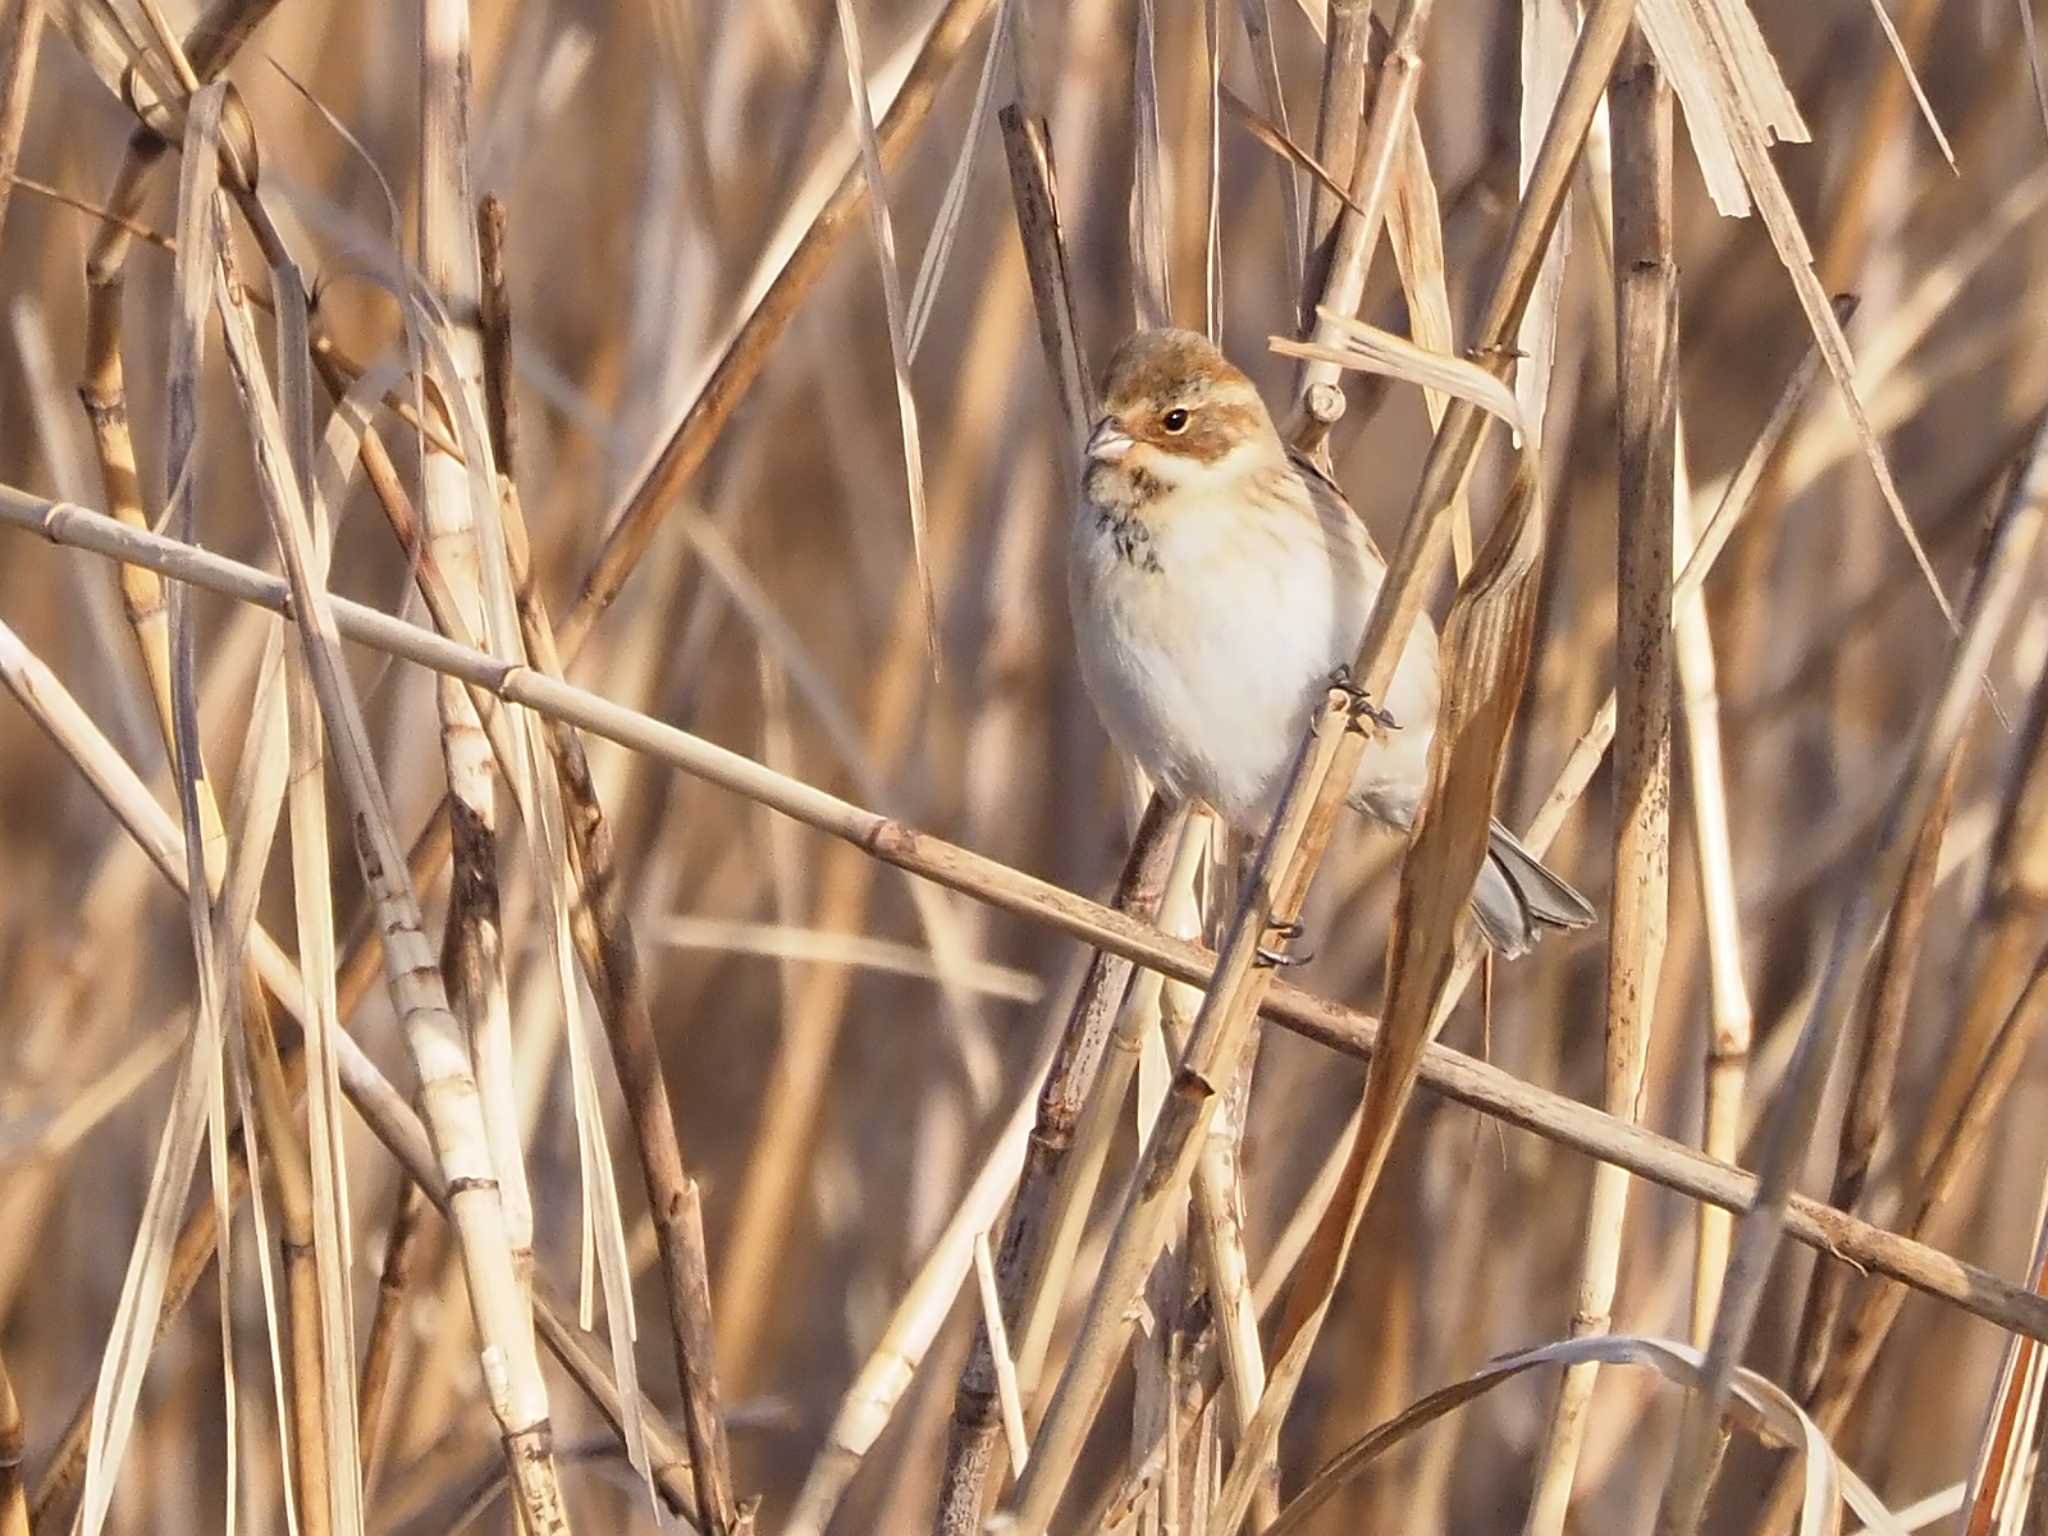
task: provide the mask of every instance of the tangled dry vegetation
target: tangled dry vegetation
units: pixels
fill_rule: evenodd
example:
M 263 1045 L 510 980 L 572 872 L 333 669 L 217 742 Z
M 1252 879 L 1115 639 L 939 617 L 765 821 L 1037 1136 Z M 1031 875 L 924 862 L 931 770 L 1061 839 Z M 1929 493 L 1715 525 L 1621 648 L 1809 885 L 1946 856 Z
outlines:
M 1743 0 L 1387 1 L 762 0 L 752 6 L 10 0 L 0 27 L 0 974 L 0 1536 L 119 1530 L 897 1532 L 1608 1532 L 2035 1531 L 2048 1141 L 2030 1049 L 2048 1004 L 2048 613 L 2042 594 L 2048 146 L 2024 0 L 1746 7 Z M 1071 664 L 1062 561 L 1091 364 L 1140 319 L 1217 333 L 1350 492 L 1393 564 L 1354 673 L 1378 689 L 1415 612 L 1445 622 L 1446 702 L 1426 812 L 1407 849 L 1334 813 L 1364 735 L 1335 691 L 1256 850 L 1155 802 L 1109 750 Z M 1459 930 L 1489 804 L 1597 901 L 1601 924 L 1489 969 Z

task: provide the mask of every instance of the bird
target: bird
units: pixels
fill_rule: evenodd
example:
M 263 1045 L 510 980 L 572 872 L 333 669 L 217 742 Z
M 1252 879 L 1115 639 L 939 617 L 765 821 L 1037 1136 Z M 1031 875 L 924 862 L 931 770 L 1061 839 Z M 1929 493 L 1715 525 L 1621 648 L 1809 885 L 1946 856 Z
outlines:
M 1159 326 L 1136 331 L 1116 350 L 1103 375 L 1100 412 L 1085 443 L 1068 559 L 1069 596 L 1081 677 L 1110 736 L 1169 798 L 1206 804 L 1230 829 L 1257 837 L 1275 813 L 1305 724 L 1357 651 L 1386 570 L 1384 560 L 1338 484 L 1284 441 L 1255 385 L 1205 335 Z M 1412 826 L 1424 790 L 1439 701 L 1438 638 L 1425 615 L 1411 631 L 1385 696 L 1367 706 L 1393 724 L 1367 746 L 1346 799 L 1355 810 L 1404 833 Z M 1525 954 L 1545 931 L 1582 929 L 1596 918 L 1591 905 L 1495 821 L 1471 902 L 1483 938 L 1503 958 Z

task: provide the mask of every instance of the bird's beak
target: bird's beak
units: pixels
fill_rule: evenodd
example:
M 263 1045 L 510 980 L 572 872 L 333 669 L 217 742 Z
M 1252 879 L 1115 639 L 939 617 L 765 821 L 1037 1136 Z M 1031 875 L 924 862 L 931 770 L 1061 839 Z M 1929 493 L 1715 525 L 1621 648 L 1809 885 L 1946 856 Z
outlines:
M 1086 444 L 1085 457 L 1090 461 L 1111 462 L 1121 458 L 1134 446 L 1134 441 L 1113 416 L 1106 416 L 1097 422 Z

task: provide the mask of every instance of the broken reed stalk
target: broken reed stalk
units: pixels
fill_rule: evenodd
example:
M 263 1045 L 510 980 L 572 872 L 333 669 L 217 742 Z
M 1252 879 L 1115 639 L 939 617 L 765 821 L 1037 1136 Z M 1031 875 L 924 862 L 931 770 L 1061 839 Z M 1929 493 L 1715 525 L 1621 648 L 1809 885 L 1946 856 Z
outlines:
M 1027 1301 L 1043 1284 L 1056 1212 L 1052 1194 L 1072 1145 L 1084 1102 L 1090 1098 L 1133 967 L 1128 959 L 1097 949 L 1071 1007 L 1039 1096 L 1038 1111 L 996 1255 L 997 1288 L 1005 1324 L 1020 1339 Z M 968 1536 L 980 1530 L 986 1480 L 1002 1428 L 993 1350 L 987 1326 L 979 1323 L 956 1392 L 934 1526 L 935 1536 Z M 1114 909 L 1147 924 L 1156 917 L 1185 816 L 1154 795 L 1144 814 L 1109 904 Z
M 1166 936 L 1086 898 L 767 769 L 740 755 L 588 692 L 463 647 L 383 612 L 336 597 L 329 599 L 340 634 L 376 650 L 456 675 L 504 700 L 569 722 L 856 845 L 878 859 L 1060 933 L 1118 953 L 1175 980 L 1202 987 L 1215 975 L 1217 959 L 1204 948 Z M 1437 1093 L 1699 1200 L 1740 1211 L 1753 1197 L 1754 1177 L 1674 1141 L 1434 1043 L 1425 1051 L 1420 1082 Z M 1786 1228 L 1799 1242 L 1895 1278 L 1997 1324 L 2048 1341 L 2048 1301 L 1987 1272 L 1821 1204 L 1795 1196 Z M 0 520 L 115 559 L 147 562 L 167 575 L 288 614 L 293 604 L 284 582 L 250 567 L 123 527 L 100 514 L 0 486 Z M 1368 1058 L 1377 1044 L 1377 1020 L 1282 982 L 1271 987 L 1262 1011 L 1271 1020 L 1352 1057 Z
M 1678 282 L 1673 239 L 1673 109 L 1671 89 L 1639 27 L 1632 32 L 1609 89 L 1612 150 L 1618 430 L 1617 713 L 1612 897 L 1607 951 L 1604 1107 L 1619 1119 L 1635 1119 L 1647 1064 L 1668 932 L 1672 682 L 1672 590 L 1679 355 Z M 1599 1367 L 1591 1362 L 1566 1368 L 1560 1379 L 1524 1529 L 1526 1536 L 1556 1536 L 1563 1530 Z M 1611 1331 L 1630 1185 L 1626 1171 L 1603 1164 L 1593 1172 L 1572 1337 Z
M 1333 344 L 1335 322 L 1322 313 L 1327 309 L 1342 317 L 1355 314 L 1362 300 L 1373 255 L 1377 249 L 1400 155 L 1411 128 L 1422 66 L 1421 47 L 1435 0 L 1404 0 L 1398 11 L 1382 62 L 1374 77 L 1370 116 L 1350 174 L 1348 201 L 1339 209 L 1321 289 L 1304 295 L 1312 343 Z M 1335 387 L 1341 370 L 1328 361 L 1305 360 L 1295 383 L 1299 422 L 1291 436 L 1298 447 L 1314 451 L 1344 410 L 1343 395 Z M 1371 41 L 1370 6 L 1364 6 L 1366 43 Z M 1347 82 L 1351 67 L 1346 60 L 1343 73 Z
M 599 1007 L 631 1119 L 659 1253 L 701 1522 L 708 1536 L 751 1530 L 751 1509 L 743 1515 L 736 1500 L 716 1369 L 710 1284 L 697 1183 L 685 1166 L 609 823 L 600 804 L 580 736 L 573 726 L 549 720 L 545 732 L 562 790 L 575 899 L 571 909 L 571 936 Z M 482 260 L 482 383 L 499 482 L 499 507 L 523 640 L 534 665 L 550 677 L 563 676 L 552 625 L 533 565 L 515 474 L 516 414 L 511 368 L 511 319 L 505 280 L 503 204 L 492 195 L 479 208 L 478 231 Z
M 1721 1450 L 1720 1419 L 1737 1361 L 1748 1343 L 1811 1126 L 1845 1018 L 1855 1002 L 1854 972 L 1872 947 L 1883 913 L 1880 895 L 1896 892 L 1919 827 L 1982 690 L 1986 664 L 2026 581 L 2027 566 L 2040 537 L 2048 475 L 2048 418 L 2042 420 L 2003 505 L 1950 657 L 1941 690 L 1925 711 L 1908 765 L 1894 789 L 1880 836 L 1833 937 L 1819 986 L 1762 1133 L 1757 1197 L 1740 1221 L 1699 1390 L 1689 1394 L 1658 1520 L 1658 1536 L 1693 1536 L 1702 1521 Z
M 1357 140 L 1364 118 L 1372 5 L 1367 0 L 1332 0 L 1328 14 L 1315 146 L 1316 160 L 1334 175 L 1347 177 L 1357 160 Z M 1311 184 L 1306 265 L 1300 276 L 1303 303 L 1298 324 L 1305 334 L 1315 325 L 1315 302 L 1328 291 L 1335 236 L 1342 205 L 1334 189 L 1315 177 Z

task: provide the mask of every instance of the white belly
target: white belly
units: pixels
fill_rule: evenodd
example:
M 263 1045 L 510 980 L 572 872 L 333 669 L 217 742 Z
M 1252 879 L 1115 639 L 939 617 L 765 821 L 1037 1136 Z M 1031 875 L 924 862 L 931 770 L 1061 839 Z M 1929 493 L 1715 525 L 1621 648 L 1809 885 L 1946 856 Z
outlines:
M 1075 522 L 1070 562 L 1070 588 L 1082 674 L 1112 736 L 1168 793 L 1204 800 L 1233 826 L 1257 834 L 1270 819 L 1304 730 L 1336 666 L 1352 661 L 1378 587 L 1377 572 L 1362 580 L 1355 562 L 1295 554 L 1279 559 L 1271 545 L 1248 540 L 1238 519 L 1177 518 L 1164 522 L 1131 559 L 1086 507 Z M 1421 789 L 1436 709 L 1435 640 L 1424 625 L 1409 645 L 1384 705 L 1402 727 L 1370 750 L 1353 785 L 1353 801 L 1369 813 L 1405 826 Z

